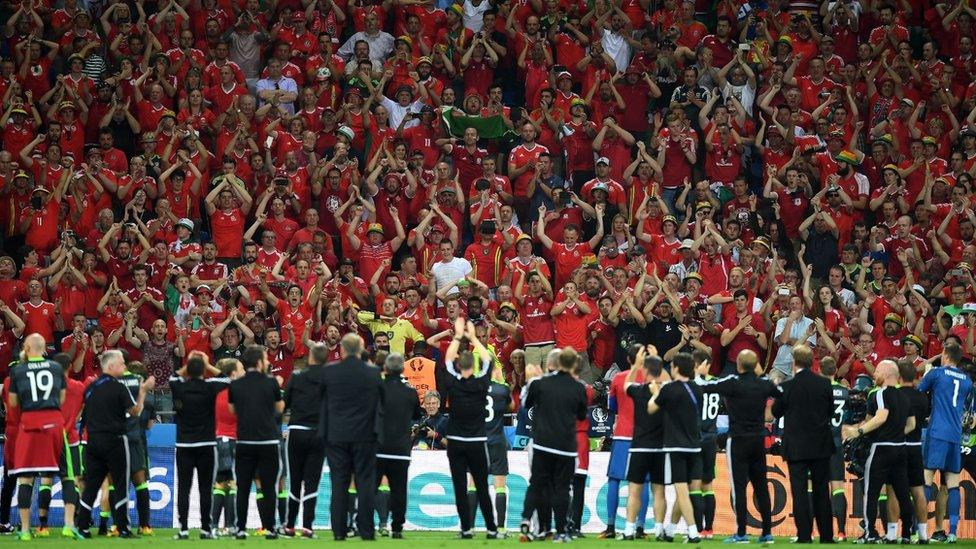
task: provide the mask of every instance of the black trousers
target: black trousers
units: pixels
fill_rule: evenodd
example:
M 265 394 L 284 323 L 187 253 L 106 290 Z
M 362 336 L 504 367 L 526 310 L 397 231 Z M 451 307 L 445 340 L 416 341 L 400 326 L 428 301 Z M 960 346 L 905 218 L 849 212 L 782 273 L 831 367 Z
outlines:
M 797 536 L 799 542 L 811 542 L 813 522 L 812 518 L 816 518 L 817 528 L 821 542 L 830 542 L 833 538 L 833 531 L 829 484 L 830 480 L 830 456 L 821 459 L 789 461 L 788 465 Z M 808 499 L 807 491 L 808 481 L 812 487 L 811 497 Z M 812 500 L 812 510 L 810 504 Z
M 201 520 L 201 529 L 208 532 L 211 528 L 212 490 L 216 475 L 217 448 L 215 442 L 213 445 L 188 447 L 176 446 L 176 465 L 178 481 L 177 502 L 178 517 L 181 530 L 188 531 L 188 520 L 190 495 L 194 473 L 196 473 L 198 485 Z
M 384 476 L 388 479 L 390 492 L 391 531 L 396 532 L 402 531 L 405 520 L 407 501 L 407 490 L 408 470 L 410 463 L 409 455 L 403 459 L 394 459 L 382 457 L 377 458 L 376 488 Z
M 348 505 L 347 495 L 352 475 L 355 474 L 357 489 L 357 525 L 361 538 L 367 540 L 375 539 L 375 524 L 374 520 L 375 506 L 375 490 L 369 488 L 376 486 L 376 442 L 358 442 L 336 443 L 325 442 L 325 452 L 330 471 L 331 487 L 330 518 L 335 539 L 345 539 Z
M 467 473 L 471 474 L 475 486 L 477 499 L 488 531 L 493 532 L 497 530 L 493 506 L 488 488 L 489 460 L 486 441 L 463 441 L 450 439 L 447 446 L 447 454 L 457 510 L 459 515 L 462 532 L 467 532 L 473 529 L 473 515 L 467 496 Z
M 551 507 L 555 522 L 556 534 L 565 534 L 568 513 L 570 485 L 575 468 L 575 456 L 566 456 L 544 451 L 533 448 L 530 467 L 531 473 L 528 488 L 526 492 L 523 510 L 523 520 L 530 520 L 532 512 L 540 512 L 540 519 L 544 520 L 548 514 L 540 511 L 545 508 Z M 541 529 L 542 533 L 548 530 L 548 525 L 543 524 Z
M 302 524 L 304 528 L 311 529 L 314 520 L 320 479 L 325 456 L 323 441 L 314 430 L 292 429 L 288 431 L 286 450 L 289 484 L 289 502 L 287 528 L 295 528 L 299 506 L 300 502 L 303 510 L 303 517 Z
M 733 503 L 736 515 L 737 535 L 745 536 L 748 516 L 746 492 L 747 485 L 751 484 L 757 509 L 760 514 L 762 535 L 769 535 L 771 531 L 771 504 L 768 490 L 766 457 L 763 436 L 744 436 L 742 437 L 729 437 L 726 448 L 733 488 Z
M 245 531 L 246 527 L 251 486 L 255 479 L 260 479 L 262 497 L 257 502 L 262 528 L 269 531 L 274 531 L 276 517 L 277 483 L 280 470 L 279 449 L 278 443 L 270 444 L 249 444 L 239 441 L 236 445 L 235 468 L 238 495 L 236 499 L 237 527 L 239 531 Z
M 92 513 L 98 493 L 106 476 L 110 475 L 117 486 L 127 487 L 130 474 L 129 463 L 128 441 L 124 435 L 116 437 L 93 437 L 89 439 L 84 452 L 84 489 L 81 497 L 77 525 L 80 530 L 87 530 L 92 525 Z M 128 529 L 128 492 L 125 488 L 110 491 L 110 501 L 114 523 L 120 531 Z
M 878 538 L 876 527 L 878 511 L 877 503 L 881 490 L 885 484 L 890 484 L 898 501 L 902 524 L 902 537 L 910 537 L 914 514 L 914 507 L 910 499 L 907 472 L 907 463 L 905 449 L 902 445 L 890 445 L 883 443 L 875 443 L 871 446 L 865 466 L 864 481 L 864 504 L 863 515 L 867 523 L 868 536 Z

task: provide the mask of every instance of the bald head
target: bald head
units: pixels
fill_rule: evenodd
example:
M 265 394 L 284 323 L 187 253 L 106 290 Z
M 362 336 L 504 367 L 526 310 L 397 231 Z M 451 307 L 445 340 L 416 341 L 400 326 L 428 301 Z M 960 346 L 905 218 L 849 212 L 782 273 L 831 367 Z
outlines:
M 899 371 L 896 362 L 889 360 L 884 360 L 879 362 L 875 370 L 875 380 L 878 385 L 893 385 L 897 383 L 899 379 Z
M 748 350 L 742 350 L 736 358 L 737 369 L 739 373 L 743 373 L 754 372 L 758 363 L 758 356 L 754 351 Z
M 35 357 L 41 357 L 45 354 L 46 343 L 44 337 L 37 333 L 33 333 L 28 335 L 23 344 L 23 355 L 28 358 Z

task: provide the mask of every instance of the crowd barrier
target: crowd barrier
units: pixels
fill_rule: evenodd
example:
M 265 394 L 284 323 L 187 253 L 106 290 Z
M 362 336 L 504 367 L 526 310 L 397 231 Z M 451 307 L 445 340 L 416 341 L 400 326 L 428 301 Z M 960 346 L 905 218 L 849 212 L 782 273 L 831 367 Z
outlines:
M 409 473 L 407 521 L 405 528 L 415 530 L 457 530 L 459 525 L 455 507 L 446 451 L 414 451 Z M 159 425 L 153 429 L 149 450 L 151 466 L 149 484 L 153 528 L 170 528 L 176 525 L 176 483 L 173 429 L 171 425 Z M 601 532 L 606 526 L 606 504 L 608 489 L 606 473 L 609 452 L 591 453 L 583 519 L 583 532 Z M 773 514 L 773 534 L 779 536 L 795 536 L 786 463 L 778 455 L 767 458 L 768 478 Z M 528 452 L 512 450 L 509 454 L 510 474 L 508 478 L 509 502 L 506 527 L 517 530 L 529 476 Z M 713 484 L 717 505 L 714 531 L 718 536 L 735 531 L 735 517 L 731 506 L 729 476 L 724 454 L 719 453 L 716 465 L 716 480 Z M 962 508 L 959 537 L 965 539 L 976 539 L 976 482 L 964 471 L 961 482 Z M 861 516 L 862 498 L 859 484 L 848 481 L 847 486 L 848 509 L 847 530 L 850 535 L 859 533 L 858 522 Z M 315 528 L 330 529 L 329 515 L 330 482 L 326 464 L 319 489 Z M 52 493 L 51 520 L 53 524 L 60 524 L 63 505 L 60 496 L 60 483 L 56 483 Z M 748 493 L 750 534 L 756 534 L 760 525 L 750 488 Z M 190 503 L 191 528 L 199 526 L 198 488 L 194 485 Z M 616 525 L 620 531 L 624 524 L 626 483 L 621 484 L 621 499 Z M 252 492 L 248 526 L 258 528 L 259 522 Z M 483 522 L 479 514 L 476 525 L 483 528 Z M 669 512 L 674 497 L 669 491 Z M 135 510 L 133 506 L 129 512 L 135 520 Z M 653 524 L 653 518 L 648 518 L 648 528 Z

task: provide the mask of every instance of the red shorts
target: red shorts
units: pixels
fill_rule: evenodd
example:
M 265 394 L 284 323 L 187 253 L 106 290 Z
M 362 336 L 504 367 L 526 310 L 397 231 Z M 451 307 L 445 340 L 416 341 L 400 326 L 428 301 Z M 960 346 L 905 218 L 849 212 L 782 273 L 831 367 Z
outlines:
M 64 444 L 63 433 L 63 426 L 64 420 L 59 410 L 43 410 L 39 411 L 24 411 L 21 416 L 20 427 L 14 451 L 13 467 L 8 473 L 14 475 L 20 475 L 38 473 L 57 473 L 59 469 L 59 461 Z
M 576 432 L 577 453 L 577 461 L 576 474 L 588 474 L 589 461 L 590 445 L 588 434 L 588 432 Z

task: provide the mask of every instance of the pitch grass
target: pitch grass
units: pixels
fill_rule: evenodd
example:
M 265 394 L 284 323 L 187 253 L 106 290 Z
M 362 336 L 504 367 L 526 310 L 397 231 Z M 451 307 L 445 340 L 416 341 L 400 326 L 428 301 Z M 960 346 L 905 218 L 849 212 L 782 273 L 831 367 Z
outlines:
M 272 541 L 252 535 L 247 541 L 238 541 L 231 538 L 204 541 L 199 539 L 197 530 L 192 530 L 190 541 L 177 541 L 172 539 L 175 529 L 156 529 L 153 537 L 145 537 L 134 540 L 122 540 L 115 538 L 94 538 L 90 540 L 73 541 L 62 538 L 59 529 L 52 529 L 52 537 L 35 539 L 27 543 L 20 542 L 12 535 L 0 536 L 0 546 L 23 547 L 63 547 L 71 545 L 87 549 L 112 548 L 117 549 L 133 545 L 156 549 L 184 549 L 203 546 L 214 547 L 272 546 L 277 544 L 313 546 L 323 543 L 334 544 L 330 531 L 316 531 L 317 538 L 313 540 L 280 538 Z M 517 533 L 510 532 L 511 537 L 505 540 L 489 541 L 484 538 L 484 532 L 478 532 L 474 540 L 458 540 L 455 532 L 434 532 L 406 531 L 404 539 L 377 538 L 377 542 L 364 542 L 356 538 L 351 538 L 340 546 L 360 545 L 374 549 L 460 548 L 488 547 L 501 545 L 509 547 L 536 547 L 553 544 L 549 542 L 536 542 L 524 545 L 519 543 Z M 618 546 L 622 549 L 634 545 L 652 544 L 663 547 L 668 545 L 651 541 L 624 542 L 597 539 L 594 533 L 582 539 L 572 541 L 568 546 L 589 548 Z M 712 540 L 702 542 L 701 546 L 724 547 L 723 535 Z M 976 540 L 958 540 L 956 547 L 976 547 Z M 776 538 L 776 546 L 790 545 L 788 538 Z M 759 547 L 754 536 L 750 536 L 750 546 Z M 680 535 L 675 543 L 681 543 Z

